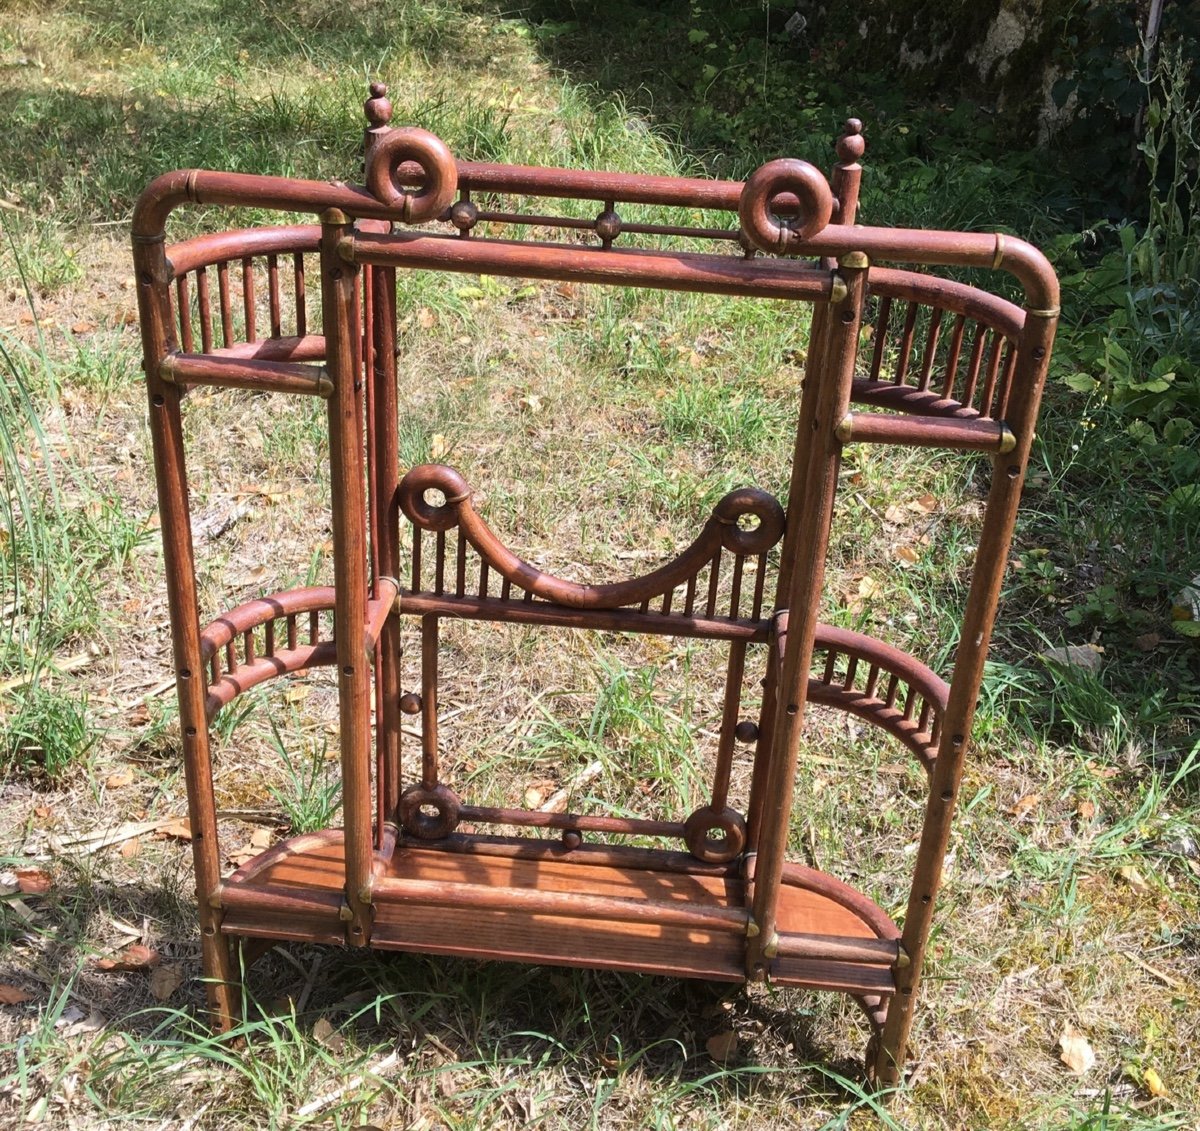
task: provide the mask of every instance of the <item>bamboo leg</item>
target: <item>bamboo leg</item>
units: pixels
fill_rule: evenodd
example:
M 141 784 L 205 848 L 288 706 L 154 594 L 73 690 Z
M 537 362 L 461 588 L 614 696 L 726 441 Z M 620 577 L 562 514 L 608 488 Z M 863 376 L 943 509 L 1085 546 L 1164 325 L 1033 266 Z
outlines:
M 367 601 L 364 469 L 363 448 L 361 342 L 357 269 L 340 258 L 336 243 L 353 232 L 345 215 L 334 210 L 322 215 L 322 296 L 327 368 L 335 389 L 328 401 L 335 592 L 335 633 L 339 679 L 339 711 L 345 848 L 347 941 L 351 945 L 368 945 L 370 940 L 372 871 L 370 753 L 370 667 L 366 652 L 365 626 Z
M 1029 311 L 1019 342 L 1012 395 L 1014 413 L 1007 422 L 1018 443 L 1013 452 L 997 456 L 966 609 L 937 759 L 934 766 L 915 870 L 902 932 L 902 947 L 911 962 L 896 972 L 896 995 L 891 1002 L 873 1067 L 874 1078 L 883 1085 L 895 1085 L 901 1080 L 936 896 L 940 883 L 981 679 L 1034 430 L 1035 417 L 1057 321 L 1054 314 Z
M 207 981 L 206 996 L 215 1027 L 222 1032 L 237 1022 L 241 999 L 239 979 L 229 943 L 220 932 L 220 908 L 213 905 L 220 886 L 220 859 L 208 729 L 205 711 L 205 669 L 201 653 L 199 619 L 180 407 L 181 389 L 160 379 L 158 369 L 162 358 L 174 348 L 169 291 L 170 274 L 161 239 L 134 242 L 134 254 L 149 400 L 149 416 L 159 494 L 159 502 L 189 814 L 199 910 L 203 971 Z
M 797 438 L 798 463 L 805 443 L 808 449 L 802 475 L 794 475 L 780 585 L 786 584 L 789 625 L 779 684 L 780 708 L 777 712 L 756 862 L 753 916 L 759 932 L 747 944 L 747 975 L 754 980 L 765 977 L 778 948 L 777 910 L 790 821 L 795 776 L 806 698 L 841 445 L 834 431 L 848 407 L 866 279 L 866 261 L 839 270 L 846 285 L 845 297 L 830 306 L 823 325 L 821 355 L 811 355 Z

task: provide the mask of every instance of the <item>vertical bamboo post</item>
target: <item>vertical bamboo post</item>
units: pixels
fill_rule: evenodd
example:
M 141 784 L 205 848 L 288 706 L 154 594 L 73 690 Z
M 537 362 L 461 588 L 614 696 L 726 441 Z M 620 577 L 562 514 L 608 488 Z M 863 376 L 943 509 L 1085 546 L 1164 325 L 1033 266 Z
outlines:
M 399 475 L 397 379 L 396 374 L 396 273 L 394 268 L 375 268 L 373 295 L 375 412 L 375 449 L 378 528 L 376 532 L 378 575 L 399 580 L 399 528 L 396 496 Z M 385 820 L 396 821 L 401 787 L 401 726 L 399 702 L 401 695 L 400 648 L 400 619 L 395 609 L 384 624 L 378 647 L 379 716 L 376 720 L 377 751 L 382 773 L 378 786 Z
M 1035 420 L 1059 312 L 1028 310 L 1019 340 L 1007 423 L 1016 440 L 1016 449 L 993 459 L 993 474 L 944 717 L 938 754 L 934 767 L 902 935 L 902 949 L 911 961 L 895 971 L 896 993 L 889 1005 L 886 1022 L 871 1068 L 878 1083 L 891 1086 L 900 1082 L 913 1020 L 913 1010 L 957 800 L 974 713 L 1034 431 Z
M 229 943 L 220 931 L 220 858 L 208 727 L 205 710 L 206 682 L 200 643 L 200 628 L 180 404 L 183 393 L 179 386 L 160 380 L 159 364 L 174 347 L 169 289 L 172 274 L 164 252 L 164 237 L 153 237 L 135 237 L 133 248 L 156 477 L 159 485 L 159 503 L 189 815 L 200 920 L 202 957 L 208 1007 L 220 1032 L 232 1027 L 240 1011 L 240 985 Z
M 342 211 L 330 210 L 322 215 L 321 260 L 323 321 L 326 344 L 326 366 L 334 387 L 328 406 L 332 524 L 334 550 L 335 634 L 338 672 L 340 740 L 343 798 L 347 940 L 353 946 L 370 944 L 372 875 L 370 759 L 370 663 L 366 649 L 367 584 L 362 406 L 361 327 L 357 269 L 338 256 L 338 241 L 352 235 L 352 225 Z
M 834 430 L 848 409 L 867 274 L 867 259 L 860 252 L 844 257 L 838 273 L 845 287 L 837 301 L 831 302 L 820 326 L 821 353 L 810 353 L 796 444 L 798 471 L 794 471 L 780 585 L 787 585 L 788 632 L 778 686 L 779 703 L 776 712 L 758 846 L 752 914 L 760 932 L 747 941 L 747 975 L 754 980 L 764 978 L 777 947 L 777 909 L 789 828 L 794 784 L 835 492 L 841 445 Z

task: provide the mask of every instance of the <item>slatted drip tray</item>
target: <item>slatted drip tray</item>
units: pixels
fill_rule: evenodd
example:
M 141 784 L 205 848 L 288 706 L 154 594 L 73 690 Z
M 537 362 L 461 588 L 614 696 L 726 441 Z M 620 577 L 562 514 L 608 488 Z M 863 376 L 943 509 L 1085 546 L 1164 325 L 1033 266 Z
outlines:
M 371 945 L 379 948 L 663 974 L 739 982 L 745 979 L 746 884 L 737 865 L 705 865 L 683 852 L 588 846 L 567 850 L 560 843 L 522 838 L 451 836 L 437 842 L 403 842 L 377 861 Z M 770 961 L 772 982 L 867 995 L 892 995 L 899 931 L 876 905 L 837 879 L 797 865 L 786 866 L 780 895 L 778 955 Z M 340 917 L 345 874 L 341 830 L 330 830 L 285 841 L 236 871 L 221 888 L 222 929 L 226 934 L 343 944 L 347 927 Z

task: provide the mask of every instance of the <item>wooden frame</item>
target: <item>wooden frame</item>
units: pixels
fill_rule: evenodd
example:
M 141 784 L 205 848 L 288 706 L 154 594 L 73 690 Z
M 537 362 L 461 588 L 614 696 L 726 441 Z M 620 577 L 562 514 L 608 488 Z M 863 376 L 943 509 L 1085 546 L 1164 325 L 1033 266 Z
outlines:
M 867 1070 L 881 1085 L 899 1082 L 972 719 L 1057 318 L 1058 283 L 1043 256 L 1008 235 L 856 227 L 862 126 L 848 121 L 830 180 L 805 161 L 774 160 L 741 183 L 456 162 L 441 140 L 416 128 L 392 129 L 385 87 L 376 84 L 367 103 L 365 187 L 195 170 L 164 174 L 147 187 L 135 210 L 133 237 L 206 975 L 215 1023 L 229 1026 L 240 1004 L 235 942 L 291 939 L 831 989 L 855 996 L 873 1027 Z M 788 507 L 753 487 L 727 494 L 686 552 L 649 574 L 612 585 L 581 585 L 548 575 L 510 553 L 473 507 L 469 479 L 447 466 L 398 467 L 395 273 L 412 268 L 787 298 L 814 305 Z M 438 623 L 448 617 L 701 637 L 728 643 L 727 686 L 711 793 L 706 803 L 673 821 L 484 808 L 460 798 L 439 778 Z M 951 681 L 884 642 L 816 621 L 841 452 L 847 444 L 882 442 L 990 452 L 994 469 Z M 328 404 L 335 584 L 271 594 L 200 624 L 181 418 L 188 387 L 205 384 L 323 397 Z M 902 930 L 860 892 L 785 857 L 807 702 L 846 710 L 894 735 L 925 767 L 930 791 Z M 337 668 L 344 827 L 292 838 L 222 877 L 208 733 L 214 714 L 254 684 L 324 664 Z M 165 245 L 167 216 L 185 202 L 310 212 L 320 223 L 229 231 Z M 911 265 L 977 267 L 1009 272 L 1024 290 L 1024 307 Z M 627 223 L 617 209 L 630 203 L 737 215 L 737 224 Z M 421 620 L 421 687 L 402 688 L 398 661 L 401 617 Z M 740 693 L 750 648 L 763 655 L 763 706 L 757 720 L 741 717 Z M 729 799 L 730 763 L 737 743 L 755 748 L 751 793 L 741 811 Z M 528 197 L 594 200 L 595 221 L 522 210 Z M 401 717 L 421 714 L 420 765 L 401 765 Z M 866 304 L 875 304 L 872 356 L 858 356 Z M 460 831 L 461 821 L 529 830 L 522 837 Z M 529 225 L 574 237 L 543 242 L 511 237 Z M 629 847 L 604 842 L 615 833 L 679 847 Z M 230 272 L 240 275 L 242 309 L 236 318 Z

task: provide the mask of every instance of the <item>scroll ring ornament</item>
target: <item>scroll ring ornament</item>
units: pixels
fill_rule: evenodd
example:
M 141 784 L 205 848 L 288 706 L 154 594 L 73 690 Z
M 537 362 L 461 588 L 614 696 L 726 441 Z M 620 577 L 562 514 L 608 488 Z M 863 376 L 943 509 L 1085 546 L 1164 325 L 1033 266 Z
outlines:
M 706 863 L 725 863 L 733 860 L 741 854 L 746 844 L 746 825 L 741 815 L 731 808 L 717 810 L 710 806 L 705 806 L 691 813 L 684 825 L 684 841 L 693 856 Z
M 403 221 L 407 223 L 421 223 L 441 215 L 452 204 L 457 188 L 457 165 L 449 147 L 436 135 L 414 127 L 393 129 L 371 146 L 366 176 L 367 188 L 375 198 L 385 205 L 399 210 Z M 398 175 L 399 167 L 409 160 L 419 165 L 424 176 L 424 187 L 415 191 L 404 186 Z
M 413 468 L 405 475 L 400 485 L 399 504 L 407 518 L 421 528 L 430 531 L 444 531 L 453 528 L 458 523 L 458 504 L 471 496 L 470 488 L 460 473 L 448 466 L 436 464 L 424 464 Z M 431 504 L 426 497 L 428 491 L 439 490 L 446 500 L 439 505 Z
M 795 159 L 779 159 L 760 166 L 745 183 L 739 201 L 739 217 L 742 229 L 757 247 L 771 254 L 796 254 L 804 241 L 816 235 L 830 222 L 833 212 L 832 192 L 823 174 L 810 163 Z M 784 223 L 770 210 L 770 202 L 781 193 L 788 191 L 794 193 L 800 200 L 800 215 L 797 221 Z
M 725 526 L 722 542 L 726 549 L 738 554 L 756 554 L 765 552 L 775 545 L 784 532 L 785 516 L 782 506 L 772 495 L 756 488 L 742 488 L 725 494 L 714 509 L 714 516 Z M 757 525 L 750 529 L 740 524 L 747 516 L 758 519 Z
M 456 794 L 444 785 L 438 784 L 430 789 L 416 782 L 404 791 L 400 799 L 399 812 L 402 826 L 405 831 L 423 840 L 434 840 L 443 838 L 453 831 L 459 823 L 460 801 Z

